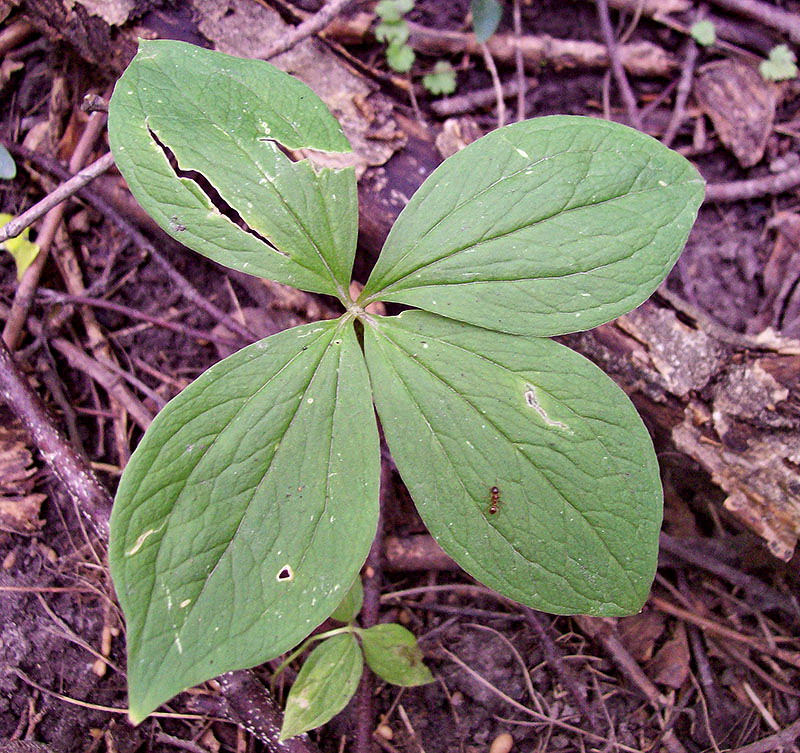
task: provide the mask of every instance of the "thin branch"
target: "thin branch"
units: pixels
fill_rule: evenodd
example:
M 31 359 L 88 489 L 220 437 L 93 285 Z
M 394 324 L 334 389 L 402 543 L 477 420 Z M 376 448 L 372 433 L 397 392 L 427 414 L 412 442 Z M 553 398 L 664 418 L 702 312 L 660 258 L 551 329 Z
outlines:
M 670 146 L 674 140 L 678 130 L 685 118 L 685 108 L 692 86 L 695 68 L 699 52 L 697 43 L 690 37 L 686 42 L 685 58 L 676 92 L 675 102 L 672 114 L 661 141 L 666 146 Z
M 760 0 L 711 0 L 715 5 L 748 17 L 787 34 L 794 43 L 800 44 L 800 15 L 784 10 L 771 3 L 760 2 Z
M 608 0 L 596 0 L 596 4 L 601 31 L 607 47 L 612 71 L 624 103 L 629 122 L 632 126 L 639 130 L 643 130 L 641 119 L 635 97 L 628 81 L 626 73 L 621 60 L 616 40 L 609 16 Z
M 480 48 L 487 68 L 490 74 L 495 94 L 497 105 L 497 110 L 498 128 L 502 128 L 506 122 L 506 111 L 502 86 L 494 59 L 486 43 L 481 43 Z
M 705 201 L 711 203 L 722 203 L 763 197 L 780 194 L 800 186 L 800 167 L 795 167 L 781 173 L 760 178 L 707 185 Z
M 33 206 L 20 215 L 8 222 L 4 227 L 0 228 L 0 244 L 19 235 L 22 231 L 48 212 L 53 208 L 75 195 L 85 186 L 97 177 L 107 171 L 114 163 L 113 155 L 109 152 L 94 162 L 89 166 L 81 170 Z
M 353 1 L 351 0 L 332 0 L 322 7 L 318 12 L 304 21 L 283 37 L 273 41 L 262 51 L 257 51 L 253 56 L 261 59 L 268 60 L 290 49 L 303 40 L 323 29 Z
M 515 65 L 517 89 L 517 121 L 523 121 L 526 117 L 526 105 L 527 81 L 524 66 L 524 62 L 520 40 L 522 40 L 521 0 L 513 0 L 513 33 L 517 43 L 515 51 Z
M 61 482 L 96 534 L 106 540 L 108 535 L 108 523 L 111 506 L 111 497 L 95 476 L 89 464 L 57 430 L 40 398 L 19 370 L 11 353 L 0 339 L 0 394 L 31 435 L 34 444 L 51 470 Z

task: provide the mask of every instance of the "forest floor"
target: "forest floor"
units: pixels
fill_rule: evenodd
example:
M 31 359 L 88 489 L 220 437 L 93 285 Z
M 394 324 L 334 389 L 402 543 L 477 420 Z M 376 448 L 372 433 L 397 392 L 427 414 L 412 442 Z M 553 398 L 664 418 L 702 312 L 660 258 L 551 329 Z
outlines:
M 367 751 L 355 730 L 367 724 L 375 747 L 407 753 L 499 751 L 512 738 L 514 751 L 796 751 L 800 730 L 800 573 L 797 558 L 775 558 L 763 541 L 723 506 L 726 495 L 706 472 L 660 436 L 655 437 L 666 491 L 661 561 L 650 600 L 639 615 L 611 620 L 557 617 L 521 608 L 481 587 L 460 571 L 387 559 L 380 585 L 380 621 L 400 620 L 418 637 L 437 682 L 406 690 L 376 682 L 369 720 L 357 703 L 311 737 L 322 751 Z M 396 125 L 371 143 L 391 144 L 384 179 L 397 194 L 409 194 L 441 157 L 506 120 L 568 112 L 632 123 L 689 157 L 711 185 L 726 188 L 754 178 L 763 186 L 752 199 L 708 201 L 665 288 L 729 332 L 748 337 L 768 330 L 784 338 L 800 338 L 800 80 L 765 81 L 758 68 L 776 46 L 800 44 L 800 2 L 744 0 L 735 14 L 730 0 L 649 0 L 612 3 L 610 19 L 632 96 L 627 102 L 607 61 L 597 2 L 508 2 L 492 51 L 501 84 L 509 93 L 502 114 L 484 54 L 469 40 L 468 2 L 418 0 L 409 17 L 417 59 L 409 76 L 393 72 L 369 28 L 376 20 L 373 3 L 353 2 L 327 30 L 328 46 L 391 107 L 382 116 Z M 231 350 L 224 338 L 269 334 L 328 314 L 331 302 L 233 273 L 181 248 L 143 217 L 113 169 L 88 187 L 125 225 L 84 197 L 65 203 L 62 216 L 36 222 L 31 236 L 51 250 L 31 287 L 19 283 L 11 255 L 0 256 L 0 316 L 18 364 L 49 408 L 57 424 L 112 493 L 144 426 L 169 399 Z M 0 422 L 0 752 L 20 750 L 5 739 L 45 743 L 56 753 L 279 750 L 235 722 L 213 683 L 178 696 L 163 715 L 135 727 L 127 722 L 124 625 L 107 570 L 105 543 L 87 530 L 71 499 L 11 410 L 3 406 Z M 120 63 L 98 61 L 62 38 L 43 21 L 39 3 L 0 2 L 0 136 L 17 161 L 17 178 L 0 181 L 0 211 L 19 215 L 77 170 L 108 151 L 102 111 L 88 115 L 80 106 L 87 94 L 107 97 Z M 118 34 L 174 37 L 208 45 L 203 20 L 179 3 L 131 3 Z M 388 468 L 384 529 L 394 540 L 407 543 L 426 533 L 398 476 Z M 428 94 L 420 80 L 440 58 L 453 63 L 459 88 L 449 99 Z M 536 70 L 521 71 L 504 43 L 515 35 L 547 48 Z M 363 240 L 357 269 L 367 270 L 389 225 L 380 215 Z M 272 5 L 288 23 L 297 23 L 320 6 L 280 1 Z M 707 48 L 694 42 L 687 30 L 700 18 L 713 22 L 718 39 Z M 226 315 L 229 325 L 187 297 L 186 282 Z M 13 323 L 26 289 L 30 296 L 28 312 Z M 380 159 L 373 159 L 360 186 L 374 177 Z M 268 683 L 270 666 L 256 671 Z

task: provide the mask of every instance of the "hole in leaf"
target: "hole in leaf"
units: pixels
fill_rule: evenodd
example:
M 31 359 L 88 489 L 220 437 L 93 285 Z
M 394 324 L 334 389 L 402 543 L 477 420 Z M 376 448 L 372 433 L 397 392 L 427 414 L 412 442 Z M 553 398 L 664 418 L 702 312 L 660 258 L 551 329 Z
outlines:
M 277 248 L 266 238 L 248 225 L 235 208 L 230 205 L 203 174 L 194 170 L 187 170 L 180 167 L 176 156 L 169 146 L 162 142 L 154 131 L 148 127 L 148 131 L 151 137 L 163 152 L 177 177 L 193 181 L 207 197 L 216 209 L 240 229 L 256 238 L 284 257 L 290 256 Z M 177 231 L 187 229 L 182 225 L 172 228 Z
M 288 565 L 284 565 L 281 569 L 275 578 L 279 581 L 289 581 L 293 580 L 294 576 L 293 569 Z

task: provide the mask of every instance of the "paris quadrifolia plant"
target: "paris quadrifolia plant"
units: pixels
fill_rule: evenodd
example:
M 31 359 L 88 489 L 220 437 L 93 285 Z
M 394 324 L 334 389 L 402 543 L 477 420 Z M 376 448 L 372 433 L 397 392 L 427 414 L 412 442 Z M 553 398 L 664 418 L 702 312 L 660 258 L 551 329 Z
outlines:
M 412 635 L 397 625 L 362 631 L 355 623 L 359 574 L 377 529 L 380 461 L 378 419 L 397 467 L 431 535 L 471 576 L 515 601 L 556 614 L 625 615 L 641 609 L 654 576 L 663 500 L 655 454 L 646 429 L 626 395 L 597 366 L 548 337 L 591 328 L 631 310 L 655 291 L 682 250 L 704 194 L 703 181 L 687 160 L 640 132 L 598 118 L 545 116 L 497 129 L 446 160 L 421 186 L 397 220 L 358 299 L 348 293 L 359 224 L 354 168 L 340 166 L 350 147 L 336 119 L 306 85 L 272 66 L 170 41 L 145 42 L 117 85 L 110 104 L 109 131 L 114 156 L 135 197 L 164 230 L 190 248 L 226 267 L 339 299 L 342 316 L 299 326 L 256 342 L 210 368 L 163 409 L 146 433 L 122 475 L 111 522 L 110 568 L 127 623 L 129 714 L 137 722 L 175 694 L 224 672 L 258 665 L 291 650 L 337 610 L 344 623 L 313 650 L 298 679 L 297 707 L 306 710 L 321 698 L 341 708 L 343 691 L 354 689 L 364 660 L 388 680 L 411 685 L 429 680 Z M 379 301 L 408 307 L 397 316 L 378 316 L 366 308 Z M 323 715 L 284 729 L 284 737 L 325 720 Z

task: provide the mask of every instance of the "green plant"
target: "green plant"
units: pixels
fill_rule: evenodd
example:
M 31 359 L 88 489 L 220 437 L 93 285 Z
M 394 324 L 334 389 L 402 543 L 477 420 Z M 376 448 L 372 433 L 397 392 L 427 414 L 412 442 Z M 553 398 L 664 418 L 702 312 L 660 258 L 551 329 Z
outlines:
M 409 27 L 403 16 L 414 8 L 414 0 L 381 0 L 376 7 L 376 13 L 381 20 L 375 29 L 376 39 L 387 44 L 386 53 L 387 62 L 393 70 L 402 73 L 410 71 L 415 59 L 415 52 L 407 43 L 409 35 Z
M 335 629 L 310 637 L 286 658 L 274 675 L 273 680 L 292 661 L 314 643 L 320 643 L 309 655 L 295 681 L 288 696 L 281 739 L 285 739 L 323 724 L 344 708 L 356 690 L 362 673 L 364 659 L 373 671 L 383 679 L 393 684 L 408 687 L 426 684 L 433 681 L 432 675 L 422 660 L 422 654 L 413 635 L 397 623 L 382 624 L 366 629 L 357 628 L 353 623 L 360 609 L 363 595 L 360 580 L 357 579 L 344 601 L 331 616 L 334 620 L 347 623 L 344 627 Z
M 768 81 L 779 81 L 791 79 L 796 77 L 798 73 L 798 68 L 796 64 L 796 57 L 793 51 L 785 44 L 780 44 L 771 49 L 768 59 L 762 61 L 759 66 L 759 70 L 763 78 Z
M 716 40 L 716 28 L 712 22 L 708 20 L 699 20 L 690 27 L 690 34 L 695 41 L 702 46 L 709 47 L 715 44 Z
M 146 42 L 116 85 L 109 112 L 109 138 L 119 168 L 139 202 L 172 237 L 225 266 L 338 298 L 345 310 L 338 319 L 302 325 L 254 343 L 210 368 L 162 410 L 136 449 L 121 479 L 111 522 L 110 568 L 127 623 L 130 716 L 137 722 L 175 693 L 225 671 L 256 665 L 290 650 L 333 613 L 355 581 L 377 530 L 380 453 L 373 401 L 397 466 L 431 534 L 467 572 L 514 600 L 554 613 L 628 614 L 642 607 L 654 574 L 662 503 L 657 461 L 647 432 L 627 396 L 596 366 L 548 337 L 598 325 L 630 310 L 648 297 L 676 262 L 703 198 L 703 180 L 686 160 L 646 135 L 617 124 L 583 117 L 555 116 L 517 123 L 489 134 L 445 161 L 418 190 L 398 219 L 358 300 L 348 294 L 358 226 L 355 171 L 325 167 L 325 152 L 346 153 L 350 148 L 335 118 L 306 86 L 264 62 L 238 59 L 176 42 Z M 365 310 L 375 300 L 417 307 L 396 316 L 376 316 Z M 286 153 L 300 150 L 306 158 L 293 162 Z

